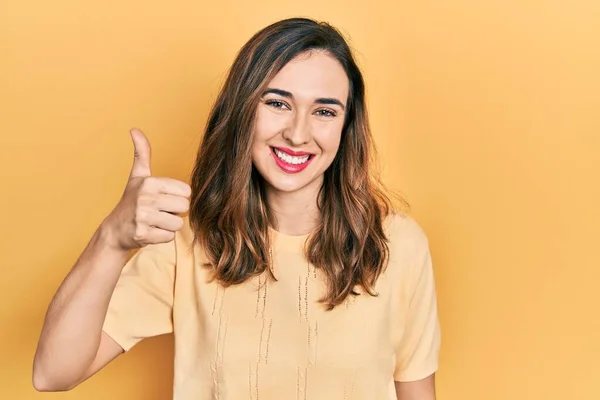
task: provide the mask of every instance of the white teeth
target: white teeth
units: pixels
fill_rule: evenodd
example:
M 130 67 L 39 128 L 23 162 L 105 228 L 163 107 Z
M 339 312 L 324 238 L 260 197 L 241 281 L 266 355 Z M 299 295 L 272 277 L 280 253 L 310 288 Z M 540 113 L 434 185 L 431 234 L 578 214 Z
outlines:
M 275 154 L 281 159 L 286 162 L 288 163 L 297 165 L 298 164 L 302 164 L 309 160 L 309 155 L 299 157 L 291 156 L 277 149 L 274 149 Z

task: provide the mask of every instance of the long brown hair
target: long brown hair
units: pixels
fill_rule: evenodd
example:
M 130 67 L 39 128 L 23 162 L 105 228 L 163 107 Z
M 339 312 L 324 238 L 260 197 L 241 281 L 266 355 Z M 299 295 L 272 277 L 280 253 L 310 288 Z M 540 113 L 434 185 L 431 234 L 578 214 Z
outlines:
M 341 63 L 348 77 L 350 85 L 346 116 L 339 149 L 331 166 L 326 170 L 318 201 L 321 217 L 320 223 L 307 240 L 305 255 L 308 261 L 323 272 L 328 284 L 328 292 L 321 301 L 330 309 L 343 302 L 348 295 L 357 293 L 354 288 L 362 287 L 369 295 L 375 295 L 374 284 L 386 265 L 389 252 L 383 224 L 392 207 L 370 167 L 374 150 L 367 115 L 363 77 L 353 58 L 350 48 L 338 30 L 328 24 L 304 18 L 290 18 L 270 25 L 256 33 L 242 48 L 233 63 L 223 87 L 211 111 L 197 157 L 191 180 L 192 194 L 189 220 L 195 235 L 194 244 L 199 243 L 204 247 L 208 261 L 205 266 L 212 268 L 216 279 L 224 286 L 238 284 L 266 271 L 275 280 L 270 265 L 270 248 L 269 227 L 273 221 L 266 199 L 263 179 L 253 165 L 251 151 L 256 109 L 262 93 L 270 81 L 288 62 L 301 53 L 315 49 L 324 50 Z

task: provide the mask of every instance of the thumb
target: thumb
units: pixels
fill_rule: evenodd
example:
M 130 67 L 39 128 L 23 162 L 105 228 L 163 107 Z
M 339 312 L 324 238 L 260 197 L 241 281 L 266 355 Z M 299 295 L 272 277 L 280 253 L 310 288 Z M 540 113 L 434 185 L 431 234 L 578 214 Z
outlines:
M 134 145 L 134 160 L 130 175 L 130 178 L 151 176 L 151 170 L 150 166 L 151 162 L 151 146 L 146 136 L 141 130 L 134 128 L 130 132 Z

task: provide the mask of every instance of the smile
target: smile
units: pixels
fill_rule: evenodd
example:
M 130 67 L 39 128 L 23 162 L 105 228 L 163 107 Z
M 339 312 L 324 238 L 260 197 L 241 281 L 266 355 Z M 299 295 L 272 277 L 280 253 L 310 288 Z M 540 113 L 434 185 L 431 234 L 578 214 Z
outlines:
M 275 160 L 277 164 L 284 172 L 289 173 L 296 173 L 300 172 L 306 168 L 314 158 L 314 154 L 305 152 L 294 152 L 290 150 L 272 147 L 271 148 L 271 153 Z

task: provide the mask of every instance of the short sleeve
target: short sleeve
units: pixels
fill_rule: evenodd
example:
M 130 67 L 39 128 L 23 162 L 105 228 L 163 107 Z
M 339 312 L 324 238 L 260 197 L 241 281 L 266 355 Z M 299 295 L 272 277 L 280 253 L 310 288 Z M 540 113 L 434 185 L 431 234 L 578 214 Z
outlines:
M 175 242 L 148 245 L 137 251 L 124 267 L 110 301 L 107 314 L 103 326 L 103 331 L 119 344 L 125 351 L 129 350 L 142 339 L 173 332 L 172 313 L 176 259 L 175 252 Z
M 394 380 L 399 382 L 414 381 L 425 378 L 435 372 L 438 367 L 438 357 L 440 345 L 440 330 L 438 318 L 436 293 L 431 256 L 427 240 L 423 232 L 419 229 L 415 244 L 410 271 L 408 278 L 410 283 L 407 298 L 408 304 L 405 322 L 402 336 L 396 348 L 396 364 L 394 374 Z

